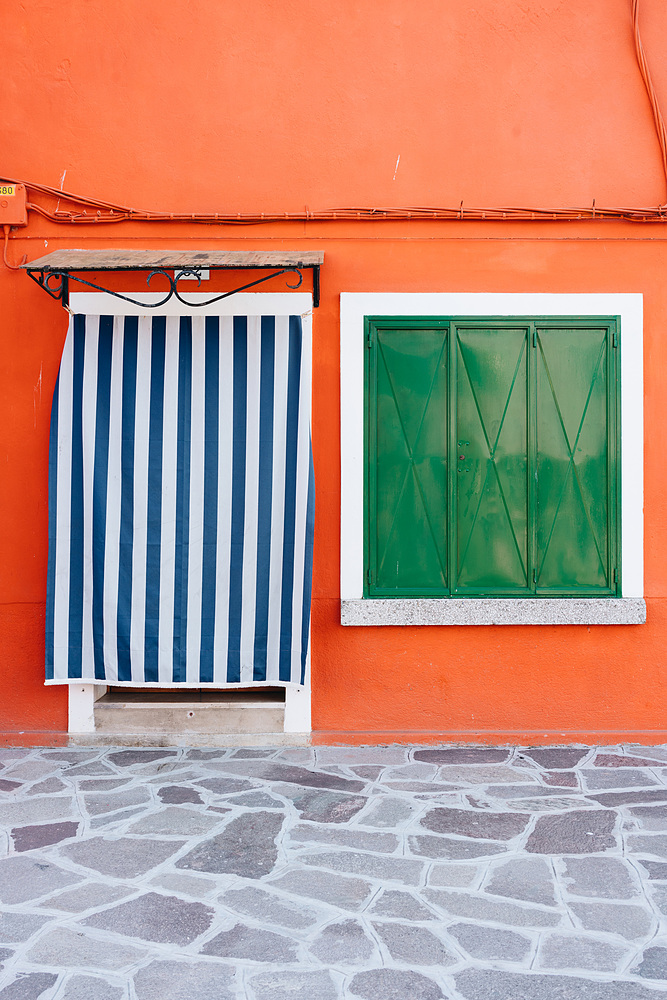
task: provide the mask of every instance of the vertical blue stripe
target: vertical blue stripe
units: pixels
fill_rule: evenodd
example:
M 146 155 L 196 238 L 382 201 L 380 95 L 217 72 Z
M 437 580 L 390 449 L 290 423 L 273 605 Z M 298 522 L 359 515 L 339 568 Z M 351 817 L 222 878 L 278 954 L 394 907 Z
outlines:
M 259 443 L 258 506 L 255 626 L 253 669 L 253 681 L 266 681 L 269 602 L 269 576 L 270 572 L 273 453 L 274 381 L 275 357 L 275 317 L 261 317 L 260 390 Z
M 59 446 L 58 436 L 59 376 L 58 374 L 54 389 L 50 423 L 48 474 L 48 547 L 47 592 L 45 627 L 45 679 L 54 679 L 54 648 L 55 630 L 54 626 L 55 594 L 56 535 L 57 517 L 58 455 Z
M 214 653 L 215 631 L 218 496 L 219 421 L 219 351 L 220 347 L 219 322 L 218 317 L 207 317 L 205 321 L 204 476 L 202 582 L 201 633 L 200 656 L 200 683 L 212 683 L 214 679 Z
M 92 511 L 92 613 L 94 670 L 96 679 L 105 680 L 104 643 L 104 579 L 107 501 L 111 375 L 113 343 L 113 316 L 102 316 L 99 322 L 95 436 Z
M 175 524 L 174 595 L 173 627 L 172 678 L 174 683 L 187 681 L 187 621 L 189 550 L 190 488 L 191 441 L 192 345 L 192 319 L 188 316 L 180 318 L 177 432 L 177 478 Z
M 301 326 L 300 317 L 292 315 L 289 319 L 289 346 L 286 435 L 285 495 L 280 636 L 279 679 L 288 683 L 291 679 L 291 660 L 293 643 L 292 626 L 292 610 L 294 575 L 296 507 L 296 486 L 298 443 L 298 420 L 300 385 L 301 351 Z
M 166 318 L 156 316 L 152 322 L 151 345 L 151 365 L 147 507 L 146 597 L 145 605 L 144 658 L 144 683 L 154 683 L 158 682 L 158 658 L 161 544 L 163 425 L 164 390 L 166 336 Z
M 83 599 L 84 571 L 83 511 L 84 499 L 83 470 L 82 405 L 85 343 L 85 318 L 77 315 L 74 319 L 73 344 L 73 379 L 72 396 L 73 400 L 71 438 L 71 491 L 69 597 L 68 632 L 68 677 L 82 678 Z
M 138 317 L 126 317 L 124 323 L 122 392 L 121 443 L 121 498 L 117 612 L 118 681 L 132 681 L 130 646 L 134 528 L 134 466 L 138 325 Z
M 245 523 L 246 428 L 247 406 L 247 319 L 243 317 L 233 317 L 233 404 L 231 514 L 231 540 L 229 598 L 229 616 L 227 674 L 227 683 L 240 683 L 240 659 L 244 537 Z
M 309 467 L 304 560 L 304 581 L 302 615 L 301 655 L 301 671 L 300 684 L 305 684 L 305 677 L 310 621 L 314 532 L 315 510 L 315 488 L 312 446 L 309 441 Z

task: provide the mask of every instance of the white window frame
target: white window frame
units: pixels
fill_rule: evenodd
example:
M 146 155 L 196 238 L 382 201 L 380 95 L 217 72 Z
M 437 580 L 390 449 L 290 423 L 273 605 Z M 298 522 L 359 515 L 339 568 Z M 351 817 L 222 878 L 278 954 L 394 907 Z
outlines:
M 341 624 L 348 625 L 630 624 L 643 624 L 646 619 L 643 560 L 643 296 L 639 293 L 341 293 Z M 366 316 L 435 316 L 488 317 L 618 316 L 620 320 L 621 384 L 621 598 L 510 598 L 364 599 L 364 323 Z

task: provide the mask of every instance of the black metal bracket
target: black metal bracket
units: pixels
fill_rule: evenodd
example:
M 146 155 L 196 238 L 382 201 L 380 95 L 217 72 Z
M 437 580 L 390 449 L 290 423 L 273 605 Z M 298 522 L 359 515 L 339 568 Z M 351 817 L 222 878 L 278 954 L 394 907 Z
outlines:
M 214 296 L 202 302 L 193 302 L 183 298 L 177 284 L 184 278 L 197 279 L 197 288 L 201 283 L 201 269 L 189 267 L 175 269 L 173 275 L 167 269 L 152 269 L 145 280 L 148 286 L 156 275 L 164 276 L 169 284 L 169 289 L 160 300 L 154 303 L 143 302 L 121 293 L 109 289 L 80 277 L 68 270 L 48 270 L 26 267 L 27 275 L 54 300 L 60 301 L 66 309 L 69 305 L 69 282 L 75 281 L 88 287 L 113 296 L 143 308 L 154 309 L 164 305 L 173 297 L 182 303 L 195 308 L 207 306 L 284 274 L 293 274 L 298 278 L 295 284 L 286 281 L 287 287 L 294 289 L 299 288 L 303 281 L 302 269 L 306 267 L 313 271 L 313 307 L 318 308 L 320 299 L 320 264 L 303 264 L 298 266 L 282 268 L 262 277 L 231 290 Z M 207 269 L 220 269 L 211 266 L 207 264 Z M 107 270 L 131 270 L 127 268 L 112 269 Z M 133 268 L 137 271 L 148 269 L 142 268 Z

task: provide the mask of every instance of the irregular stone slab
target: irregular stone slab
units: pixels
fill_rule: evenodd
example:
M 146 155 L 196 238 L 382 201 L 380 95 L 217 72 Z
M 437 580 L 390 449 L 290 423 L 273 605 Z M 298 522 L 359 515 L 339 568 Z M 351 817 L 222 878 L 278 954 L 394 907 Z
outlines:
M 5 792 L 11 792 L 20 787 L 22 783 L 18 781 L 14 781 L 6 779 L 0 779 L 0 791 Z
M 292 841 L 303 843 L 326 843 L 385 853 L 393 853 L 398 846 L 398 838 L 388 833 L 372 833 L 359 830 L 343 829 L 333 826 L 299 824 L 290 831 L 290 837 Z
M 643 829 L 664 832 L 667 828 L 667 805 L 658 805 L 654 806 L 637 806 L 630 809 L 629 811 L 633 817 L 639 821 Z
M 648 872 L 649 880 L 667 880 L 667 863 L 663 862 L 654 862 L 642 860 L 640 862 L 647 872 Z
M 221 761 L 225 759 L 229 756 L 229 751 L 223 749 L 213 750 L 189 749 L 185 751 L 185 756 L 188 760 L 201 761 Z
M 0 902 L 10 904 L 22 903 L 81 881 L 83 877 L 63 870 L 38 858 L 12 857 L 0 861 Z
M 651 772 L 637 769 L 624 769 L 606 768 L 592 769 L 582 769 L 580 773 L 584 779 L 586 787 L 591 790 L 604 789 L 639 788 L 653 786 L 659 784 Z
M 522 798 L 530 797 L 534 799 L 563 796 L 562 789 L 551 787 L 546 787 L 538 784 L 528 787 L 524 785 L 512 784 L 514 785 L 488 785 L 484 795 L 505 800 L 514 800 Z
M 657 980 L 667 980 L 667 948 L 658 946 L 646 949 L 643 954 L 641 963 L 631 970 L 636 974 L 646 979 Z
M 656 993 L 638 983 L 625 981 L 603 982 L 571 976 L 514 973 L 480 969 L 467 969 L 455 976 L 457 990 L 465 1000 L 552 1000 L 627 1000 L 656 1000 Z
M 0 940 L 4 942 L 16 943 L 25 941 L 42 927 L 49 917 L 32 914 L 5 911 L 0 913 Z
M 627 847 L 631 852 L 652 855 L 661 858 L 667 858 L 667 835 L 641 835 L 629 835 L 627 838 Z
M 586 969 L 604 972 L 614 972 L 622 960 L 627 957 L 627 951 L 591 937 L 579 935 L 550 935 L 543 939 L 539 955 L 539 964 L 542 968 L 565 969 Z
M 77 864 L 103 874 L 123 878 L 134 878 L 147 872 L 163 862 L 183 847 L 184 841 L 163 841 L 151 839 L 139 840 L 130 838 L 108 839 L 101 836 L 63 847 L 61 852 Z
M 391 857 L 380 857 L 367 853 L 344 851 L 346 852 L 326 852 L 301 856 L 299 860 L 303 863 L 314 867 L 330 869 L 334 871 L 356 874 L 385 881 L 390 880 L 400 881 L 412 885 L 419 885 L 423 866 L 421 861 Z
M 632 804 L 642 804 L 667 802 L 667 788 L 663 789 L 647 789 L 644 791 L 634 791 L 606 792 L 595 794 L 589 794 L 585 797 L 602 805 L 611 807 Z
M 562 772 L 555 771 L 553 772 L 548 772 L 542 775 L 542 780 L 548 785 L 553 786 L 579 788 L 578 776 L 576 772 L 560 771 Z
M 11 834 L 16 852 L 23 852 L 57 843 L 76 836 L 79 826 L 79 822 L 63 822 L 61 823 L 34 825 L 16 828 L 12 829 Z
M 226 761 L 221 766 L 226 772 L 237 773 L 267 781 L 274 781 L 295 784 L 301 787 L 323 788 L 353 792 L 358 792 L 365 788 L 365 782 L 341 777 L 322 771 L 311 770 L 306 768 L 274 761 L 252 761 L 242 762 Z
M 360 777 L 367 779 L 371 781 L 375 781 L 385 768 L 383 766 L 371 765 L 366 765 L 358 767 L 352 767 L 351 770 Z
M 383 766 L 398 765 L 407 763 L 409 748 L 396 746 L 391 747 L 381 746 L 360 746 L 338 747 L 318 747 L 316 753 L 318 765 L 330 764 L 359 765 L 379 764 Z
M 429 764 L 422 762 L 415 762 L 399 767 L 393 767 L 388 770 L 385 775 L 385 779 L 396 780 L 419 780 L 426 781 L 433 780 L 438 770 L 438 766 L 433 764 Z
M 319 919 L 318 914 L 313 910 L 301 904 L 296 904 L 288 899 L 280 899 L 274 894 L 253 886 L 246 886 L 228 891 L 218 900 L 224 905 L 235 911 L 255 918 L 261 921 L 275 924 L 287 928 L 301 929 L 312 925 Z
M 547 770 L 570 769 L 576 767 L 579 762 L 587 755 L 588 750 L 580 750 L 561 748 L 537 748 L 528 750 L 525 755 Z
M 283 809 L 283 803 L 271 795 L 259 790 L 251 790 L 253 791 L 244 792 L 229 798 L 230 805 L 239 806 L 245 808 L 264 808 Z
M 554 887 L 551 867 L 542 858 L 517 858 L 493 869 L 492 877 L 485 888 L 486 892 L 498 895 L 551 906 L 555 905 Z
M 635 767 L 637 768 L 662 766 L 665 762 L 638 757 L 609 754 L 597 753 L 593 761 L 594 767 L 613 768 Z
M 79 789 L 83 791 L 102 791 L 109 792 L 126 785 L 133 779 L 125 776 L 125 778 L 101 778 L 81 779 L 78 784 Z
M 230 929 L 220 933 L 207 943 L 201 950 L 202 954 L 231 958 L 243 959 L 260 962 L 289 963 L 296 961 L 296 943 L 285 936 L 263 929 L 252 928 L 239 923 Z
M 53 794 L 68 790 L 68 787 L 59 778 L 52 776 L 31 786 L 27 793 L 29 795 Z
M 404 800 L 388 796 L 373 803 L 371 807 L 365 814 L 362 821 L 364 825 L 383 828 L 393 828 L 406 822 L 412 816 L 414 811 L 412 806 Z
M 395 917 L 416 921 L 434 920 L 436 915 L 408 892 L 396 890 L 384 890 L 380 896 L 376 899 L 370 911 L 373 915 Z
M 436 1000 L 443 1000 L 443 993 L 435 981 L 417 972 L 384 968 L 357 973 L 353 978 L 348 988 L 352 995 L 367 1000 Z
M 208 929 L 214 916 L 214 909 L 199 903 L 186 903 L 176 897 L 151 892 L 94 915 L 83 921 L 83 925 L 116 932 L 143 940 L 184 945 L 189 944 Z
M 639 891 L 632 876 L 633 871 L 625 861 L 615 858 L 604 857 L 602 858 L 570 858 L 564 859 L 565 872 L 563 878 L 568 893 L 575 895 L 608 899 L 628 899 L 638 895 Z
M 431 889 L 425 889 L 423 893 L 424 897 L 445 912 L 452 915 L 522 927 L 555 927 L 561 922 L 561 915 L 552 911 L 540 910 L 530 907 L 524 907 L 514 903 L 501 902 L 470 893 Z
M 118 825 L 122 823 L 126 820 L 145 812 L 145 806 L 138 806 L 132 808 L 100 816 L 95 818 L 90 821 L 90 828 L 94 830 Z
M 429 884 L 433 886 L 462 887 L 468 886 L 474 881 L 478 874 L 479 870 L 477 867 L 470 865 L 439 865 L 437 864 L 432 866 L 429 877 Z
M 616 820 L 616 815 L 613 811 L 601 810 L 592 811 L 582 810 L 558 815 L 539 817 L 534 830 L 529 836 L 525 849 L 531 853 L 548 854 L 589 854 L 596 853 L 616 847 L 616 841 L 612 833 Z
M 323 964 L 344 965 L 352 965 L 366 962 L 375 951 L 375 946 L 369 939 L 360 924 L 355 919 L 349 919 L 327 926 L 308 948 Z
M 53 763 L 49 763 L 36 759 L 32 759 L 13 765 L 7 769 L 8 776 L 13 779 L 18 779 L 24 781 L 32 781 L 53 773 L 57 766 Z
M 44 796 L 28 800 L 0 804 L 0 825 L 16 826 L 71 818 L 76 815 L 73 798 L 69 796 Z
M 421 793 L 422 797 L 429 796 L 433 796 L 455 791 L 459 786 L 452 786 L 434 782 L 420 781 L 410 780 L 412 781 L 384 781 L 383 784 L 388 788 L 394 791 L 406 791 L 414 793 Z
M 515 784 L 525 783 L 531 785 L 539 785 L 536 775 L 530 771 L 499 764 L 494 766 L 468 766 L 467 765 L 442 767 L 438 773 L 438 779 L 453 784 L 487 785 L 503 782 Z
M 530 938 L 516 932 L 461 922 L 447 927 L 448 931 L 471 957 L 486 960 L 514 961 L 519 962 L 525 959 L 532 945 Z
M 163 787 L 158 790 L 158 796 L 162 802 L 170 804 L 180 804 L 188 802 L 201 804 L 202 800 L 199 792 L 195 789 L 181 785 L 172 785 Z
M 40 904 L 44 907 L 75 913 L 80 913 L 89 909 L 115 902 L 130 894 L 132 890 L 122 886 L 107 885 L 102 883 L 92 883 L 88 882 L 74 889 L 51 898 Z
M 486 748 L 449 748 L 443 747 L 414 751 L 413 759 L 439 765 L 472 764 L 500 763 L 508 760 L 509 752 L 505 750 Z
M 581 798 L 556 797 L 528 798 L 513 799 L 511 804 L 513 810 L 531 813 L 548 812 L 563 812 L 577 809 L 583 804 L 587 804 L 585 800 L 582 802 Z
M 100 761 L 95 761 L 69 768 L 66 773 L 68 778 L 77 778 L 81 776 L 101 776 L 106 775 L 111 776 L 115 774 L 112 768 Z
M 26 958 L 29 962 L 58 968 L 67 967 L 90 967 L 104 969 L 120 969 L 130 966 L 144 958 L 147 953 L 132 946 L 114 942 L 112 947 L 109 942 L 95 939 L 67 927 L 54 927 L 51 931 L 47 930 L 27 952 Z
M 216 777 L 197 781 L 198 785 L 216 794 L 227 794 L 257 788 L 253 783 L 244 779 L 240 779 L 229 777 Z
M 85 807 L 88 813 L 94 816 L 116 811 L 120 809 L 145 803 L 151 801 L 150 793 L 145 787 L 137 786 L 132 788 L 116 792 L 91 793 L 83 796 Z
M 271 883 L 276 888 L 313 900 L 317 899 L 334 904 L 344 909 L 356 911 L 360 909 L 362 905 L 368 898 L 373 888 L 370 884 L 360 879 L 348 877 L 323 871 L 291 871 Z
M 524 815 L 509 813 L 492 813 L 479 810 L 465 810 L 449 808 L 435 808 L 426 814 L 420 821 L 422 826 L 436 833 L 453 834 L 487 840 L 510 840 L 524 831 L 527 825 L 527 819 Z
M 116 987 L 101 979 L 86 975 L 75 975 L 67 981 L 64 991 L 61 995 L 62 1000 L 120 1000 L 124 995 L 124 990 L 120 987 Z
M 0 997 L 4 1000 L 39 1000 L 56 983 L 58 976 L 51 973 L 22 973 L 14 981 L 0 991 Z
M 73 764 L 92 759 L 98 755 L 99 751 L 94 749 L 90 751 L 69 749 L 70 750 L 64 750 L 42 751 L 40 756 L 44 759 L 49 760 L 53 760 L 69 764 Z
M 366 797 L 358 796 L 347 796 L 336 792 L 320 791 L 303 791 L 299 789 L 292 788 L 287 796 L 291 799 L 300 816 L 304 820 L 322 823 L 346 823 L 365 806 L 368 801 Z M 281 787 L 274 787 L 273 791 L 282 794 L 286 794 Z
M 637 940 L 644 937 L 650 932 L 653 919 L 651 913 L 639 906 L 630 904 L 602 903 L 589 903 L 571 902 L 568 907 L 579 919 L 584 927 L 589 930 L 600 931 L 617 934 L 630 940 Z
M 172 758 L 177 756 L 177 751 L 157 749 L 153 750 L 145 749 L 129 749 L 108 754 L 107 759 L 115 765 L 121 767 L 150 763 L 167 758 Z
M 164 872 L 157 875 L 151 879 L 151 884 L 169 891 L 182 893 L 198 899 L 217 889 L 217 882 L 207 878 L 185 874 Z
M 147 834 L 197 836 L 207 833 L 221 822 L 220 817 L 216 817 L 190 809 L 171 806 L 143 817 L 129 827 L 128 832 L 134 834 Z
M 272 748 L 265 749 L 257 748 L 240 748 L 230 755 L 232 758 L 245 759 L 264 758 L 271 757 L 276 751 Z
M 0 971 L 2 971 L 7 960 L 13 956 L 14 952 L 13 950 L 6 948 L 0 948 Z
M 220 874 L 228 873 L 250 878 L 259 878 L 270 873 L 275 865 L 277 857 L 276 838 L 282 826 L 283 815 L 266 811 L 250 813 L 231 821 L 220 834 L 200 844 L 175 864 L 177 868 Z
M 667 886 L 660 886 L 656 885 L 653 889 L 653 897 L 654 901 L 661 913 L 667 914 Z
M 393 923 L 373 923 L 374 928 L 395 961 L 401 962 L 414 966 L 434 966 L 446 967 L 456 963 L 460 960 L 450 952 L 439 938 L 428 929 L 404 923 L 391 922 Z
M 146 967 L 139 970 L 134 977 L 134 987 L 138 1000 L 234 1000 L 236 993 L 232 991 L 234 974 L 233 970 L 220 963 L 161 961 L 154 961 Z
M 250 981 L 256 1000 L 338 1000 L 340 995 L 333 982 L 329 973 L 325 971 L 301 971 L 297 972 L 267 972 L 253 977 Z
M 473 841 L 444 837 L 432 836 L 410 836 L 409 841 L 410 850 L 415 854 L 436 859 L 444 858 L 452 860 L 466 860 L 474 858 L 490 857 L 507 851 L 507 845 L 489 842 Z

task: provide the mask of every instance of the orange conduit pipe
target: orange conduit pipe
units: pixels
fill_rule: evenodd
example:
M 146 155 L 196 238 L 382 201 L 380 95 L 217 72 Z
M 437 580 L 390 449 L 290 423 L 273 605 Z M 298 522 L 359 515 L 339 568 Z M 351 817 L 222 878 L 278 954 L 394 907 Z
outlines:
M 591 206 L 570 208 L 498 207 L 485 208 L 465 207 L 462 201 L 458 207 L 347 207 L 318 211 L 271 213 L 177 213 L 141 211 L 113 203 L 69 193 L 49 186 L 10 178 L 2 178 L 9 183 L 23 183 L 29 192 L 57 199 L 56 207 L 51 209 L 34 201 L 28 201 L 28 209 L 55 223 L 70 224 L 110 224 L 128 221 L 177 222 L 235 225 L 252 225 L 281 222 L 356 220 L 362 221 L 429 220 L 528 221 L 565 221 L 613 219 L 635 222 L 667 222 L 667 205 L 651 207 L 596 207 L 594 199 Z M 667 185 L 667 134 L 648 66 L 639 31 L 639 0 L 630 0 L 636 57 L 649 100 L 661 152 L 664 176 Z M 61 201 L 70 202 L 72 207 L 66 210 L 58 208 Z M 5 232 L 5 261 L 7 236 Z

